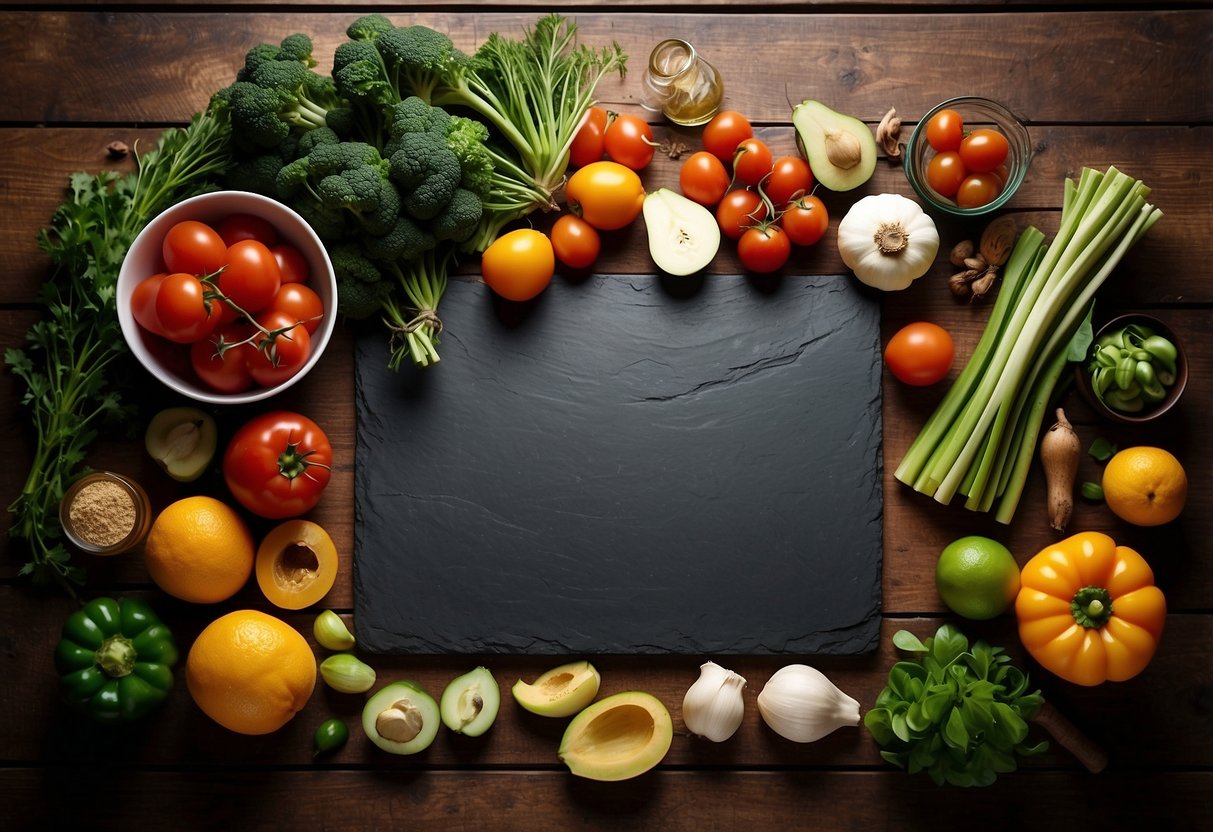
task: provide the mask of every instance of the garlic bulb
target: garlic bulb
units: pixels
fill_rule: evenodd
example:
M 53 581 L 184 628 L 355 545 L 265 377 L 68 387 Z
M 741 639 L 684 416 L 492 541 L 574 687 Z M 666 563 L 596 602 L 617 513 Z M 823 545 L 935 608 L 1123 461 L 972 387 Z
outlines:
M 775 673 L 767 683 L 757 698 L 759 711 L 767 725 L 779 735 L 795 742 L 813 742 L 829 734 L 839 727 L 859 724 L 860 719 L 858 702 L 838 689 L 825 675 L 811 667 L 799 664 L 787 665 Z
M 938 252 L 940 242 L 935 224 L 916 202 L 896 194 L 881 194 L 864 197 L 854 204 L 839 224 L 837 233 L 838 249 L 844 262 L 861 282 L 885 291 L 903 290 L 929 270 Z
M 691 732 L 714 742 L 723 742 L 734 734 L 742 722 L 744 707 L 742 691 L 746 684 L 745 678 L 710 661 L 701 665 L 699 678 L 688 690 L 684 698 L 682 713 L 685 724 Z

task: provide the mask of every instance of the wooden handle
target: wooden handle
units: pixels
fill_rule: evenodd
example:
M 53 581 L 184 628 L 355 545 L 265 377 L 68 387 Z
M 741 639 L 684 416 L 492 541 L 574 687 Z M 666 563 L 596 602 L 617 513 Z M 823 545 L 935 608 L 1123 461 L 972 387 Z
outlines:
M 1064 715 L 1052 705 L 1046 702 L 1040 708 L 1031 721 L 1043 727 L 1057 743 L 1066 749 L 1092 773 L 1098 773 L 1105 769 L 1108 761 L 1106 752 L 1096 743 L 1088 737 Z

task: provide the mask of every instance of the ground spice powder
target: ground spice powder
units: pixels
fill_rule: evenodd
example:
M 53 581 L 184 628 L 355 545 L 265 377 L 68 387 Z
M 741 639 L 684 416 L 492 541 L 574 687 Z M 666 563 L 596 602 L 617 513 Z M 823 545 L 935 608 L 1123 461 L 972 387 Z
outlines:
M 98 481 L 87 484 L 77 493 L 69 509 L 69 518 L 76 533 L 80 538 L 97 547 L 107 547 L 115 545 L 127 537 L 134 529 L 137 517 L 135 504 L 129 493 L 118 483 L 107 481 Z

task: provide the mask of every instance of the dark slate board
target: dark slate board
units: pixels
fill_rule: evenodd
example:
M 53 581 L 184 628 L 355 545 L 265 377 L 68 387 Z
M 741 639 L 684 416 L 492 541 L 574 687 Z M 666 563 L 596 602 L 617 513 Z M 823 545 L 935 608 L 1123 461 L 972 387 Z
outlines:
M 687 282 L 641 276 L 595 278 L 573 285 L 558 278 L 541 297 L 525 306 L 500 302 L 480 283 L 453 280 L 442 305 L 441 365 L 429 371 L 389 372 L 384 330 L 370 325 L 357 339 L 355 622 L 359 647 L 374 652 L 540 653 L 839 654 L 872 651 L 878 640 L 882 543 L 881 372 L 878 305 L 847 277 L 789 278 L 764 288 L 743 277 L 713 277 Z

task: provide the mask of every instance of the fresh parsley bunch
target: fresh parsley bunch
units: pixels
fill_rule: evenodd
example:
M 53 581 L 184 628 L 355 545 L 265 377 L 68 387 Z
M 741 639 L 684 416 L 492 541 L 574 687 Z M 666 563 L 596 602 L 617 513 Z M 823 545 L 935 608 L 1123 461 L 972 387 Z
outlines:
M 993 784 L 999 773 L 1010 773 L 1017 768 L 1016 754 L 1026 757 L 1046 751 L 1048 742 L 1026 745 L 1028 721 L 1045 702 L 1039 691 L 1028 693 L 1028 676 L 1013 666 L 1004 650 L 979 641 L 970 648 L 968 639 L 951 625 L 944 625 L 924 643 L 908 631 L 898 631 L 893 638 L 895 646 L 914 655 L 914 660 L 898 662 L 890 669 L 888 683 L 864 718 L 864 724 L 882 748 L 881 757 L 913 774 L 925 770 L 938 785 L 985 786 Z

